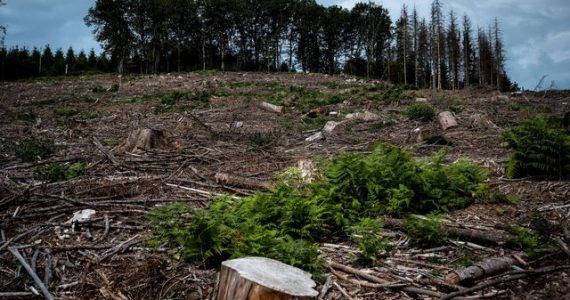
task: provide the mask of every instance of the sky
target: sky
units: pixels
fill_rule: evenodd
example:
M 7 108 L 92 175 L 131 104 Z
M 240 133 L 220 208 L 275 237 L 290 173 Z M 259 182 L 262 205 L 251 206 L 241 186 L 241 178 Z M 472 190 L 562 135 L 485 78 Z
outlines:
M 445 12 L 452 8 L 459 17 L 465 13 L 471 18 L 474 28 L 478 26 L 487 27 L 497 17 L 503 32 L 507 56 L 506 68 L 509 76 L 521 86 L 527 89 L 533 89 L 543 75 L 548 75 L 542 88 L 548 88 L 553 83 L 556 88 L 570 89 L 570 11 L 570 1 L 566 0 L 442 0 Z M 6 46 L 25 46 L 29 48 L 44 46 L 49 43 L 52 49 L 73 47 L 77 52 L 81 49 L 88 51 L 92 48 L 100 52 L 100 47 L 94 39 L 90 29 L 84 24 L 83 19 L 94 0 L 5 0 L 7 5 L 0 7 L 0 23 L 7 26 Z M 415 6 L 420 16 L 428 17 L 431 0 L 384 0 L 375 2 L 388 9 L 393 20 L 398 16 L 404 3 L 411 8 Z M 317 0 L 324 5 L 338 5 L 350 9 L 358 0 Z

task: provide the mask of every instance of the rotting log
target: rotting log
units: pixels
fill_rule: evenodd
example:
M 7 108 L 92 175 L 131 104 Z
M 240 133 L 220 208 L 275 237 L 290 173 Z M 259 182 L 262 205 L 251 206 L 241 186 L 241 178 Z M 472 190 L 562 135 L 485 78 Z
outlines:
M 217 183 L 221 183 L 226 185 L 242 187 L 250 189 L 261 190 L 271 190 L 271 183 L 269 182 L 257 180 L 229 174 L 225 173 L 217 172 L 214 177 Z
M 311 279 L 311 275 L 304 271 L 272 259 L 260 257 L 244 257 L 223 262 L 221 268 L 218 289 L 217 300 L 296 300 L 315 299 L 318 293 L 315 289 L 316 283 Z
M 519 265 L 519 261 L 513 257 L 507 256 L 501 257 L 493 257 L 485 259 L 470 266 L 462 269 L 453 271 L 446 276 L 446 282 L 453 285 L 466 284 L 464 283 L 471 284 L 481 278 L 501 273 L 508 270 L 514 265 Z
M 443 130 L 454 128 L 458 126 L 458 124 L 452 112 L 446 111 L 442 111 L 444 112 L 439 113 L 437 117 L 438 121 L 441 126 Z
M 259 102 L 259 107 L 267 111 L 275 113 L 282 113 L 283 111 L 283 107 L 266 102 L 261 102 L 260 104 Z
M 480 230 L 474 229 L 453 227 L 445 224 L 443 224 L 447 233 L 452 236 L 455 236 L 467 240 L 477 242 L 481 242 L 486 244 L 499 245 L 503 245 L 512 240 L 512 236 L 505 232 L 497 230 Z M 405 221 L 403 220 L 386 217 L 383 218 L 383 222 L 386 227 L 397 228 L 405 228 Z

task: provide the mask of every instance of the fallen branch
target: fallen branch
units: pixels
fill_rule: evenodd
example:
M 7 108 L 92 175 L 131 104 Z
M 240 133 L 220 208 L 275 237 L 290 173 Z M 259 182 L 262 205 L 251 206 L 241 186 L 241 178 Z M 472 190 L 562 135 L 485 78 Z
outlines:
M 508 276 L 496 279 L 481 283 L 473 287 L 447 294 L 440 298 L 440 300 L 452 299 L 453 298 L 485 289 L 485 288 L 499 284 L 508 282 L 535 275 L 539 275 L 570 269 L 570 265 L 564 265 L 560 266 L 551 266 L 533 270 L 518 271 L 508 274 Z
M 403 290 L 401 291 L 417 294 L 422 294 L 434 297 L 439 297 L 442 295 L 441 293 L 423 289 L 410 286 L 397 284 L 383 279 L 354 268 L 337 263 L 333 262 L 329 262 L 329 267 L 353 274 L 368 280 L 372 282 L 378 283 L 382 285 L 386 285 L 386 288 L 397 288 Z
M 101 152 L 116 166 L 121 166 L 121 164 L 112 153 L 106 150 L 105 148 L 96 137 L 93 137 L 92 140 L 97 149 Z
M 247 178 L 239 176 L 232 175 L 225 173 L 216 173 L 214 177 L 217 183 L 221 183 L 232 186 L 236 186 L 250 189 L 269 190 L 271 189 L 271 184 L 268 182 Z
M 505 232 L 495 231 L 497 230 L 492 231 L 490 230 L 486 231 L 474 229 L 460 228 L 454 227 L 444 224 L 442 224 L 449 235 L 459 237 L 465 239 L 470 240 L 496 245 L 503 245 L 512 239 L 511 235 Z M 383 222 L 386 227 L 397 228 L 402 229 L 406 227 L 404 220 L 386 217 L 383 218 Z
M 485 276 L 497 274 L 509 269 L 511 266 L 519 264 L 518 260 L 512 257 L 505 256 L 503 257 L 494 257 L 485 259 L 482 261 L 478 262 L 471 266 L 458 270 L 453 271 L 446 276 L 446 282 L 450 284 L 457 285 L 463 283 L 469 282 L 470 283 L 476 280 Z
M 38 276 L 33 270 L 30 265 L 26 262 L 25 258 L 21 255 L 17 249 L 13 247 L 8 247 L 8 249 L 16 258 L 32 278 L 36 284 L 40 289 L 45 298 L 45 299 L 52 300 L 54 299 L 53 295 L 51 295 L 49 291 L 42 281 Z

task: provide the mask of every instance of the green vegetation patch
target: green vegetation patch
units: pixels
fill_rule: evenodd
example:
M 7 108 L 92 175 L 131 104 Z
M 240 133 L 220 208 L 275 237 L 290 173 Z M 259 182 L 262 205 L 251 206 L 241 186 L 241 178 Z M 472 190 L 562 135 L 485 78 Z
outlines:
M 405 113 L 411 120 L 426 121 L 430 121 L 434 119 L 435 115 L 435 111 L 433 107 L 431 105 L 423 103 L 416 103 L 418 104 L 413 104 L 408 107 L 405 112 Z
M 518 126 L 504 133 L 503 138 L 508 144 L 513 153 L 508 163 L 507 170 L 507 176 L 514 178 L 529 176 L 544 176 L 560 178 L 569 178 L 570 174 L 570 134 L 562 128 L 557 120 L 552 120 L 542 116 L 538 116 L 523 122 Z
M 444 211 L 467 206 L 476 197 L 485 195 L 489 188 L 486 183 L 487 173 L 472 162 L 460 161 L 450 165 L 441 164 L 445 153 L 440 152 L 428 161 L 415 159 L 407 152 L 395 146 L 379 145 L 368 155 L 345 153 L 320 163 L 321 179 L 309 184 L 303 182 L 298 172 L 288 171 L 270 192 L 258 193 L 253 196 L 239 199 L 223 197 L 213 201 L 207 209 L 194 210 L 183 204 L 168 205 L 154 209 L 149 215 L 154 235 L 153 245 L 166 243 L 177 247 L 177 254 L 188 260 L 201 263 L 206 266 L 216 266 L 225 259 L 249 255 L 263 255 L 315 272 L 322 268 L 318 254 L 318 242 L 337 236 L 348 236 L 362 248 L 364 260 L 375 261 L 379 256 L 379 251 L 386 249 L 384 241 L 377 236 L 380 225 L 376 220 L 384 214 L 401 215 L 412 213 L 428 213 L 434 211 Z
M 50 156 L 55 152 L 56 148 L 53 142 L 49 140 L 41 138 L 33 137 L 25 139 L 19 143 L 14 147 L 14 152 L 15 156 L 24 161 L 35 161 L 39 159 L 44 159 Z
M 49 164 L 43 166 L 36 169 L 33 176 L 37 179 L 42 180 L 53 182 L 72 179 L 81 175 L 85 172 L 86 166 L 84 163 L 79 162 L 71 164 L 53 163 Z

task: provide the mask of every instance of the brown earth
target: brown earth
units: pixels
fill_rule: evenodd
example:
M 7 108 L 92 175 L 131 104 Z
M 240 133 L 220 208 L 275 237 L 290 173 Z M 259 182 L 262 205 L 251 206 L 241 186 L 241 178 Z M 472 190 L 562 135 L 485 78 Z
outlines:
M 464 156 L 492 170 L 491 184 L 504 193 L 520 198 L 517 204 L 478 202 L 466 209 L 450 213 L 446 218 L 459 226 L 489 230 L 509 224 L 529 225 L 533 218 L 533 210 L 542 210 L 550 221 L 559 225 L 568 215 L 570 197 L 570 182 L 531 178 L 511 180 L 502 177 L 509 153 L 499 137 L 505 129 L 537 113 L 561 116 L 569 110 L 570 91 L 552 91 L 545 93 L 529 93 L 506 100 L 493 100 L 494 92 L 481 89 L 449 92 L 405 91 L 411 98 L 424 97 L 439 111 L 454 109 L 459 126 L 443 132 L 437 122 L 409 121 L 401 112 L 415 100 L 374 101 L 382 92 L 372 88 L 380 82 L 313 74 L 220 73 L 185 73 L 154 76 L 126 76 L 119 92 L 93 92 L 94 87 L 109 89 L 117 82 L 116 76 L 108 75 L 0 84 L 0 293 L 29 292 L 33 281 L 7 248 L 14 247 L 24 256 L 57 299 L 211 299 L 217 278 L 217 270 L 204 270 L 177 260 L 167 248 L 150 249 L 144 242 L 150 233 L 145 215 L 153 206 L 181 201 L 203 208 L 217 194 L 251 195 L 253 188 L 230 186 L 216 180 L 216 173 L 232 174 L 261 182 L 270 181 L 277 172 L 317 155 L 328 157 L 342 151 L 367 152 L 376 143 L 391 143 L 404 147 L 418 156 L 426 156 L 443 147 L 449 148 L 448 162 Z M 400 242 L 400 250 L 369 271 L 386 279 L 396 276 L 414 281 L 413 285 L 429 289 L 447 291 L 436 284 L 428 284 L 420 279 L 441 279 L 462 261 L 521 252 L 516 249 L 487 246 L 484 250 L 451 244 L 430 257 L 420 256 L 407 247 L 403 234 L 386 230 Z M 570 299 L 570 273 L 566 271 L 514 281 L 485 290 L 495 297 L 521 299 Z M 343 96 L 341 103 L 305 108 L 288 105 L 282 115 L 261 109 L 256 103 L 280 95 L 279 102 L 295 103 L 289 86 L 303 86 L 326 97 Z M 30 135 L 54 140 L 58 150 L 49 158 L 31 163 L 15 158 L 13 148 Z M 163 133 L 169 139 L 155 148 L 131 152 L 111 150 L 127 139 L 132 130 L 147 128 Z M 81 162 L 86 164 L 86 172 L 77 178 L 53 182 L 40 181 L 35 174 L 36 169 L 54 162 L 66 164 Z M 365 110 L 377 114 L 381 119 L 374 121 L 352 121 L 341 125 L 322 140 L 307 143 L 306 138 L 318 131 L 326 121 L 340 121 L 345 114 Z M 401 299 L 417 296 L 398 291 L 359 287 L 336 278 L 354 299 Z M 335 261 L 348 264 L 356 246 L 322 244 L 322 254 Z M 570 261 L 560 250 L 552 250 L 528 262 L 535 268 L 553 265 L 568 265 Z M 164 95 L 175 90 L 185 92 L 205 91 L 210 97 L 208 102 L 198 100 L 178 100 L 173 104 L 163 104 Z M 73 228 L 68 221 L 75 212 L 88 208 L 95 210 L 95 216 Z M 421 128 L 423 137 L 445 138 L 452 146 L 431 144 L 411 138 L 415 128 Z M 473 127 L 469 118 L 480 113 L 497 126 Z M 343 299 L 342 294 L 333 287 L 324 299 Z M 36 118 L 26 118 L 24 114 L 33 114 Z

